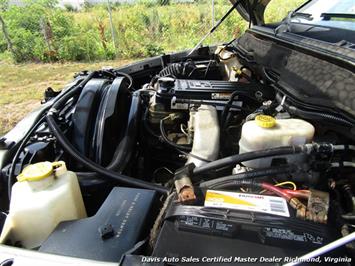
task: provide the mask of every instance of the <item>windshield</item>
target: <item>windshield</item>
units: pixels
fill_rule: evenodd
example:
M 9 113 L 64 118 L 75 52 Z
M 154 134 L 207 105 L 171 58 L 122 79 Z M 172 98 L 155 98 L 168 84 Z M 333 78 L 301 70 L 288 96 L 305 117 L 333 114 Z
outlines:
M 355 30 L 355 0 L 314 0 L 306 4 L 302 7 L 298 9 L 292 18 L 291 22 L 298 22 L 315 25 L 340 28 L 351 30 Z

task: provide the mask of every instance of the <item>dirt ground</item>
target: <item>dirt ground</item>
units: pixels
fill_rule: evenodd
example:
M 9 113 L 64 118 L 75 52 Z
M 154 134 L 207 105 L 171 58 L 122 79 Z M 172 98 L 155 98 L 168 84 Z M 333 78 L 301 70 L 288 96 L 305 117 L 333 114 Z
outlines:
M 43 97 L 43 93 L 46 88 L 51 87 L 56 90 L 60 90 L 73 79 L 74 74 L 83 70 L 92 70 L 99 69 L 105 66 L 110 66 L 117 67 L 131 62 L 133 60 L 117 60 L 113 61 L 109 61 L 89 63 L 66 63 L 44 64 L 13 64 L 4 62 L 0 62 L 0 90 L 1 94 L 0 99 L 0 137 L 12 128 L 28 113 L 40 105 L 40 102 Z

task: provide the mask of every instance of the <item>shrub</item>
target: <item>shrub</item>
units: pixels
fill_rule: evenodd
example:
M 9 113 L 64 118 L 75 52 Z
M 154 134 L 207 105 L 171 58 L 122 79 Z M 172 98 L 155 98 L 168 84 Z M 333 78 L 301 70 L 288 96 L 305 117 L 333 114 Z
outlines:
M 88 61 L 108 59 L 113 59 L 116 54 L 120 57 L 131 58 L 151 56 L 173 51 L 191 48 L 207 33 L 211 26 L 211 9 L 210 0 L 199 0 L 192 3 L 176 3 L 176 1 L 158 0 L 139 0 L 136 5 L 125 3 L 114 5 L 112 13 L 116 47 L 114 47 L 108 14 L 107 5 L 103 4 L 93 7 L 88 1 L 84 1 L 84 8 L 78 12 L 73 12 L 72 7 L 66 6 L 66 11 L 56 7 L 57 0 L 27 0 L 25 6 L 9 6 L 3 5 L 2 12 L 5 21 L 16 53 L 13 57 L 17 62 L 30 61 L 41 61 L 45 62 L 58 60 L 79 61 Z M 249 25 L 234 11 L 215 32 L 212 36 L 205 40 L 204 45 L 215 44 L 229 41 L 243 33 Z M 267 10 L 266 21 L 280 20 L 291 9 L 305 0 L 282 1 L 283 5 L 279 5 L 281 0 L 273 0 Z M 222 17 L 232 5 L 224 0 L 215 0 L 215 14 L 216 20 Z M 0 53 L 7 51 L 7 45 L 0 32 Z
M 65 10 L 69 12 L 77 12 L 78 11 L 76 7 L 75 8 L 72 4 L 68 3 L 65 3 L 64 6 Z

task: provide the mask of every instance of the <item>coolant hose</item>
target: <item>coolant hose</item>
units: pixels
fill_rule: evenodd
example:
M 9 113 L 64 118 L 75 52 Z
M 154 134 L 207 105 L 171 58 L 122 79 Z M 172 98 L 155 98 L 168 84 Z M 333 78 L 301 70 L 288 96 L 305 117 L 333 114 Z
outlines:
M 11 198 L 11 192 L 14 179 L 15 166 L 20 154 L 31 136 L 35 131 L 42 123 L 45 119 L 45 116 L 42 116 L 32 127 L 23 138 L 19 143 L 20 143 L 20 145 L 16 152 L 14 156 L 11 164 L 10 169 L 8 180 L 8 195 L 9 201 Z M 86 78 L 84 79 L 80 79 L 76 80 L 76 84 L 70 87 L 62 93 L 60 94 L 55 98 L 57 100 L 50 106 L 48 106 L 43 109 L 43 112 L 47 111 L 49 108 L 53 108 L 53 106 L 53 105 L 59 101 L 63 101 L 61 99 L 65 97 L 66 98 L 65 102 L 63 99 L 64 104 L 67 100 L 66 95 L 81 84 L 85 84 L 90 80 Z M 54 110 L 58 110 L 56 109 L 51 109 Z M 58 106 L 62 105 L 60 104 L 61 105 L 56 105 Z
M 64 92 L 64 94 L 54 103 L 53 104 L 50 110 L 50 112 L 56 113 L 60 111 L 67 101 L 82 90 L 87 83 L 97 74 L 97 71 L 92 71 L 94 72 L 91 72 L 77 85 L 72 88 L 68 91 Z
M 222 128 L 223 128 L 229 111 L 233 103 L 234 99 L 238 96 L 240 92 L 238 91 L 236 91 L 232 93 L 227 103 L 224 107 L 221 115 L 221 119 L 220 124 Z
M 114 181 L 120 182 L 130 186 L 153 190 L 166 195 L 169 191 L 169 189 L 159 185 L 154 184 L 141 180 L 120 174 L 107 169 L 99 165 L 87 158 L 80 154 L 76 149 L 66 138 L 55 121 L 53 113 L 49 113 L 46 117 L 47 122 L 50 129 L 64 150 L 70 154 L 73 158 L 91 170 L 100 174 Z
M 20 145 L 17 150 L 14 156 L 9 170 L 8 183 L 8 197 L 9 201 L 11 199 L 11 195 L 15 169 L 16 167 L 16 163 L 21 153 L 31 136 L 35 131 L 44 121 L 45 117 L 44 116 L 40 118 L 33 127 L 29 130 L 20 143 Z
M 191 76 L 197 68 L 193 62 L 191 61 L 186 61 L 188 62 L 174 63 L 173 63 L 166 67 L 161 70 L 158 75 L 160 77 L 164 77 L 168 76 L 176 78 L 190 78 Z
M 276 98 L 276 99 L 290 114 L 298 116 L 306 119 L 321 120 L 326 120 L 331 121 L 336 123 L 340 123 L 347 126 L 352 127 L 354 127 L 354 124 L 346 119 L 342 118 L 342 117 L 331 114 L 325 113 L 324 112 L 310 111 L 303 110 L 295 106 L 291 105 L 287 103 L 283 100 L 281 95 L 277 93 Z
M 306 152 L 307 149 L 301 145 L 299 146 L 286 146 L 257 151 L 250 152 L 234 155 L 217 160 L 203 165 L 194 169 L 193 174 L 198 175 L 227 166 L 235 165 L 235 164 L 251 160 L 268 157 L 283 155 L 297 154 L 299 153 Z
M 183 65 L 180 63 L 174 63 L 164 68 L 159 72 L 159 76 L 161 77 L 170 76 L 177 77 L 181 75 L 183 71 Z
M 321 120 L 326 120 L 334 122 L 343 124 L 347 126 L 353 127 L 355 125 L 354 124 L 343 118 L 330 114 L 323 113 L 319 112 L 307 111 L 300 109 L 294 106 L 288 106 L 290 107 L 286 107 L 287 111 L 291 114 L 308 119 Z
M 232 186 L 236 186 L 244 182 L 249 184 L 251 179 L 263 177 L 267 177 L 275 175 L 285 174 L 289 174 L 297 171 L 297 167 L 293 165 L 287 165 L 283 166 L 275 167 L 270 168 L 254 170 L 249 171 L 233 175 L 218 178 L 213 180 L 202 182 L 200 183 L 200 187 L 205 188 L 209 188 L 218 189 L 227 188 Z
M 127 150 L 132 142 L 132 138 L 128 136 L 132 133 L 132 127 L 136 127 L 137 120 L 135 115 L 139 113 L 138 111 L 139 107 L 135 109 L 135 113 L 129 119 L 131 123 L 128 126 L 126 134 L 129 138 L 120 143 L 120 152 L 115 153 L 115 158 L 110 164 L 107 169 L 86 158 L 79 153 L 76 149 L 65 137 L 58 126 L 55 121 L 54 116 L 63 106 L 69 99 L 79 93 L 82 89 L 98 72 L 92 72 L 76 86 L 57 101 L 53 105 L 46 118 L 48 125 L 52 132 L 56 137 L 58 141 L 66 151 L 78 161 L 93 171 L 103 175 L 114 181 L 120 182 L 137 187 L 155 190 L 161 193 L 166 193 L 170 190 L 164 187 L 123 175 L 117 173 L 111 170 L 118 168 L 122 171 L 122 163 L 127 154 Z M 135 107 L 139 104 L 139 95 L 134 94 L 132 103 Z M 135 103 L 138 101 L 137 105 Z

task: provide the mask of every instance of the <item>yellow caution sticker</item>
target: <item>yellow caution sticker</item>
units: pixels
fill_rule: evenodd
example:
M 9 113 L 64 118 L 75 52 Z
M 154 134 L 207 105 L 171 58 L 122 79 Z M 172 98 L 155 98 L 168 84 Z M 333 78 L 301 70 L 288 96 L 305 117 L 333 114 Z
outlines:
M 205 207 L 220 208 L 240 210 L 265 213 L 288 217 L 290 216 L 286 200 L 280 197 L 274 196 L 268 196 L 255 194 L 243 193 L 230 192 L 226 191 L 208 190 L 206 194 L 204 205 Z

